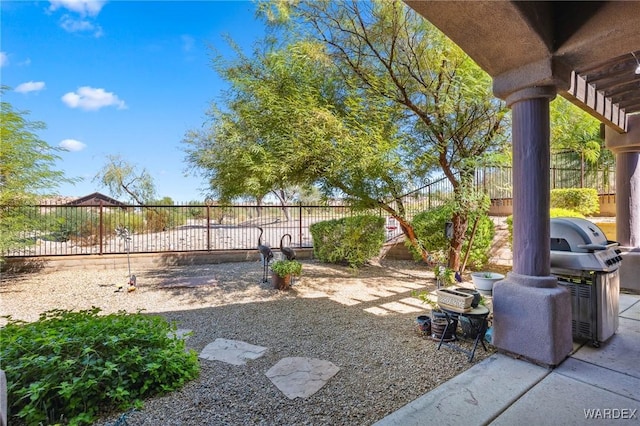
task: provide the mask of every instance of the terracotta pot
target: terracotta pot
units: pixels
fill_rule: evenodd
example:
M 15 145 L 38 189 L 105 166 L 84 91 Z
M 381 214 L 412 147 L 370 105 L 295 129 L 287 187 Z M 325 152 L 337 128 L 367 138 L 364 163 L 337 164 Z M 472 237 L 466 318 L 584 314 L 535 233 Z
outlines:
M 272 281 L 275 289 L 282 290 L 288 290 L 290 287 L 291 279 L 291 275 L 286 275 L 285 277 L 281 277 L 275 273 L 272 273 Z

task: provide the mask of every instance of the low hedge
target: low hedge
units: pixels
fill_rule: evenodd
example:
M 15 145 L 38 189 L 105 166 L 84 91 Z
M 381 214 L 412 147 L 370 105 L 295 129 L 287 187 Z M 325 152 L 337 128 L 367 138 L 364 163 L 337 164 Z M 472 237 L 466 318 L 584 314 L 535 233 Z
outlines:
M 384 218 L 372 215 L 362 215 L 314 223 L 309 227 L 314 243 L 314 254 L 320 261 L 328 263 L 347 264 L 354 269 L 363 265 L 369 260 L 379 254 L 385 241 Z
M 561 217 L 571 217 L 584 218 L 586 217 L 582 214 L 573 210 L 561 208 L 550 208 L 550 218 Z M 511 215 L 506 218 L 506 222 L 508 227 L 509 233 L 509 241 L 512 242 L 513 240 L 513 216 Z
M 586 216 L 588 216 L 599 212 L 599 200 L 597 191 L 593 188 L 568 188 L 564 189 L 555 189 L 551 190 L 550 201 L 550 206 L 553 208 L 559 208 L 572 210 Z

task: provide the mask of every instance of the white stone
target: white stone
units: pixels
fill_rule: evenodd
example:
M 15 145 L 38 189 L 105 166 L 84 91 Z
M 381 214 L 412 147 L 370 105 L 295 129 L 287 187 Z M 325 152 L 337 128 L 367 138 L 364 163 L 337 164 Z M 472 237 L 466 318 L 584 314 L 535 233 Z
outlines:
M 281 360 L 267 371 L 266 375 L 289 399 L 293 399 L 297 397 L 306 398 L 312 395 L 324 386 L 328 380 L 332 377 L 339 371 L 339 367 L 328 361 L 318 359 L 302 357 L 289 357 Z
M 252 360 L 263 356 L 268 348 L 255 345 L 240 341 L 219 338 L 207 345 L 201 352 L 199 357 L 204 359 L 211 360 L 220 361 L 235 365 L 245 365 L 247 360 Z

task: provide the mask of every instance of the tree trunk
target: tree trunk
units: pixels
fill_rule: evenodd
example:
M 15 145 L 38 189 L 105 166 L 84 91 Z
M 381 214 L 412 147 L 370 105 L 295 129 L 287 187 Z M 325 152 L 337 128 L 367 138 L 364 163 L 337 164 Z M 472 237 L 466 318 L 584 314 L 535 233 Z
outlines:
M 453 237 L 450 242 L 448 267 L 455 271 L 459 271 L 460 265 L 462 247 L 467 229 L 468 225 L 468 215 L 465 213 L 457 212 L 452 216 L 453 228 Z
M 422 259 L 426 264 L 432 265 L 433 261 L 430 259 L 429 254 L 419 242 L 414 230 L 410 223 L 403 217 L 390 207 L 381 203 L 380 207 L 398 221 L 399 224 L 405 236 L 409 241 L 414 248 L 419 252 Z

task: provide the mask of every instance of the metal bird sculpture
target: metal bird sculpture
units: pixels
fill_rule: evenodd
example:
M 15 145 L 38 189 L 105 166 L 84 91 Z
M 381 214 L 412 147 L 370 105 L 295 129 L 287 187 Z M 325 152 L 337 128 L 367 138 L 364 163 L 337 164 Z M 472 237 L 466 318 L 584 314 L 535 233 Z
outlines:
M 284 256 L 287 260 L 292 260 L 296 259 L 296 254 L 294 249 L 290 247 L 292 240 L 292 236 L 289 234 L 285 234 L 281 237 L 280 244 L 280 250 Z M 283 241 L 286 236 L 290 237 L 289 238 L 289 246 L 283 246 Z
M 263 277 L 262 282 L 268 282 L 267 276 L 269 263 L 273 258 L 273 253 L 271 249 L 268 245 L 262 245 L 262 236 L 264 232 L 261 227 L 257 227 L 260 231 L 260 236 L 259 234 L 257 248 L 261 255 L 263 266 Z

